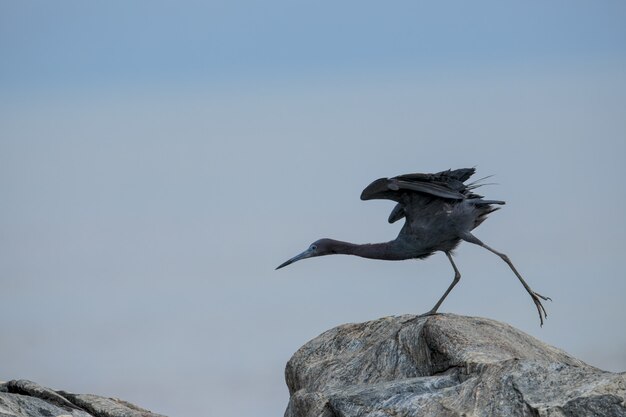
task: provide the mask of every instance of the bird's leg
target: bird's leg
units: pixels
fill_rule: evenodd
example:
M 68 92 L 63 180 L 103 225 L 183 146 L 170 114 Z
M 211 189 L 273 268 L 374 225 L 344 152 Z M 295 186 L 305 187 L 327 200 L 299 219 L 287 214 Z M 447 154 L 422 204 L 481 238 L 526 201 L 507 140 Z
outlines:
M 435 305 L 430 311 L 424 314 L 424 316 L 437 314 L 436 313 L 438 309 L 444 300 L 446 298 L 453 288 L 460 280 L 461 275 L 452 258 L 450 252 L 446 251 L 445 253 L 453 267 L 455 274 L 453 281 L 443 295 Z
M 540 324 L 542 327 L 544 318 L 547 318 L 547 313 L 540 300 L 548 300 L 552 301 L 551 298 L 542 295 L 532 290 L 516 269 L 507 255 L 496 250 L 490 247 L 474 236 L 469 233 L 463 237 L 463 240 L 476 244 L 499 256 L 504 262 L 506 262 L 511 269 L 518 278 L 535 303 L 540 319 Z

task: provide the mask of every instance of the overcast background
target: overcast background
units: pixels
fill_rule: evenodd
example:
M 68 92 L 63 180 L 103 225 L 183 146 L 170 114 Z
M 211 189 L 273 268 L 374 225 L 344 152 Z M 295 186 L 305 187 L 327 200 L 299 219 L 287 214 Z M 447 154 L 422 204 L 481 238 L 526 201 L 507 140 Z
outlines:
M 275 272 L 274 268 L 321 236 L 363 243 L 393 239 L 402 225 L 387 225 L 391 201 L 359 201 L 360 190 L 378 177 L 473 166 L 499 184 L 480 189 L 487 197 L 508 202 L 476 231 L 477 237 L 510 256 L 534 290 L 552 297 L 545 326 L 541 329 L 534 304 L 503 261 L 479 247 L 462 243 L 456 259 L 463 277 L 441 310 L 502 320 L 605 370 L 626 371 L 626 282 L 624 271 L 626 186 L 626 2 L 616 1 L 497 2 L 250 1 L 245 2 L 81 1 L 0 2 L 0 380 L 27 378 L 53 388 L 120 397 L 169 416 L 280 417 L 289 399 L 282 372 L 291 354 L 305 342 L 337 324 L 429 310 L 451 281 L 453 272 L 442 253 L 423 261 L 386 262 L 336 256 L 304 261 Z

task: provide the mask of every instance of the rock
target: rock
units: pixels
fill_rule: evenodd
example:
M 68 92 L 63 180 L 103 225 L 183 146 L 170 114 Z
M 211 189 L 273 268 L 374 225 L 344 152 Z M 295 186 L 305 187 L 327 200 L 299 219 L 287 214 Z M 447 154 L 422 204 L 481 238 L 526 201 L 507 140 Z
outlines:
M 75 404 L 81 407 L 87 411 L 92 415 L 96 417 L 164 417 L 121 400 L 113 398 L 107 398 L 90 394 L 73 394 L 60 391 Z
M 6 385 L 8 393 L 19 394 L 38 398 L 46 401 L 47 402 L 69 410 L 74 409 L 79 409 L 74 404 L 59 394 L 52 390 L 41 386 L 31 381 L 25 380 L 11 380 Z
M 548 416 L 553 417 L 626 416 L 626 373 L 615 374 L 597 369 L 506 324 L 486 319 L 442 314 L 428 317 L 405 316 L 384 318 L 364 323 L 343 325 L 327 331 L 300 348 L 289 361 L 285 373 L 291 398 L 284 417 L 321 417 L 498 416 Z
M 164 417 L 121 400 L 88 394 L 74 394 L 63 391 L 55 391 L 28 380 L 14 380 L 4 383 L 0 383 L 0 417 Z
M 0 417 L 51 417 L 64 416 L 68 415 L 74 417 L 91 417 L 88 413 L 78 410 L 74 410 L 70 411 L 47 402 L 39 398 L 26 396 L 19 394 L 11 394 L 0 391 Z

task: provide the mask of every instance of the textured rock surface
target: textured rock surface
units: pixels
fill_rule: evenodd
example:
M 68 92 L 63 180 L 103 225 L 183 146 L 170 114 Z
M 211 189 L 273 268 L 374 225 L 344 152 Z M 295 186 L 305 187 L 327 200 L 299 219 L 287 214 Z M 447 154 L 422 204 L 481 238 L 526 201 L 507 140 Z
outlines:
M 616 374 L 602 371 L 505 324 L 491 320 L 444 314 L 423 318 L 412 316 L 389 317 L 365 323 L 342 325 L 326 332 L 309 342 L 296 352 L 287 364 L 286 379 L 291 396 L 285 417 L 333 417 L 486 416 L 626 416 L 626 373 Z
M 164 417 L 121 400 L 86 394 L 73 394 L 62 391 L 54 391 L 27 380 L 14 380 L 4 383 L 0 383 L 0 417 L 130 417 Z

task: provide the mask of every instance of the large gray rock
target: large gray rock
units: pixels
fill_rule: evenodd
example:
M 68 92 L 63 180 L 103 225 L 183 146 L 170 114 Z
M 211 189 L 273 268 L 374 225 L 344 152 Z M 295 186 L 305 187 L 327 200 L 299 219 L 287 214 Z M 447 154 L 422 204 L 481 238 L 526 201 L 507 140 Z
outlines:
M 109 398 L 88 394 L 75 394 L 49 389 L 27 380 L 14 380 L 4 383 L 0 383 L 0 417 L 110 417 L 164 417 L 121 400 L 113 398 Z
M 293 355 L 286 367 L 286 380 L 291 395 L 285 417 L 329 417 L 490 416 L 585 416 L 626 416 L 626 373 L 616 374 L 597 369 L 508 325 L 491 320 L 443 314 L 429 317 L 404 316 L 384 318 L 364 323 L 342 325 L 324 333 L 306 344 Z

